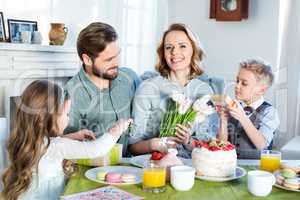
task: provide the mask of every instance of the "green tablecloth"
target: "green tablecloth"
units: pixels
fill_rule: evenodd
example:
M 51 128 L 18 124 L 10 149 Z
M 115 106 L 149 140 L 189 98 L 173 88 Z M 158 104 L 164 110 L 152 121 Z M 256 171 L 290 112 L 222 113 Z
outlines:
M 199 199 L 220 200 L 243 199 L 241 200 L 254 199 L 263 199 L 282 200 L 286 199 L 293 200 L 300 199 L 300 193 L 284 190 L 279 188 L 273 187 L 271 194 L 264 198 L 252 196 L 247 190 L 247 176 L 240 179 L 222 183 L 203 181 L 195 178 L 195 183 L 191 191 L 184 192 L 176 191 L 168 182 L 167 187 L 165 192 L 157 194 L 145 192 L 142 189 L 142 184 L 123 186 L 117 186 L 126 191 L 145 198 L 146 199 L 156 199 L 154 200 L 162 199 L 166 200 L 168 199 L 177 200 Z M 71 176 L 67 183 L 65 187 L 64 194 L 65 195 L 86 191 L 104 186 L 103 184 L 97 183 L 89 180 L 84 176 L 84 172 L 90 168 L 82 166 L 79 166 L 75 173 Z M 243 167 L 248 170 L 255 169 L 255 167 L 245 166 Z

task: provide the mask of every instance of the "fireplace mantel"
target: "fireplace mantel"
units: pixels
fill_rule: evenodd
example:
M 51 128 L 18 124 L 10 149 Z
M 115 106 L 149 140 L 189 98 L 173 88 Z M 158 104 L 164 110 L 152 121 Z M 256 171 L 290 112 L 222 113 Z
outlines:
M 38 78 L 61 77 L 69 77 L 74 75 L 78 71 L 80 63 L 75 48 L 56 46 L 26 44 L 25 44 L 0 43 L 0 80 L 14 79 L 25 78 Z

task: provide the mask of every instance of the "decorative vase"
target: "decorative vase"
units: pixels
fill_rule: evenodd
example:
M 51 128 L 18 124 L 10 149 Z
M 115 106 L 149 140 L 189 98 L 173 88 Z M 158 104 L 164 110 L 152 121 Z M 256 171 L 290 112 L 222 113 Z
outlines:
M 67 35 L 68 30 L 66 26 L 65 28 L 65 24 L 61 23 L 51 23 L 51 28 L 49 34 L 50 45 L 63 45 Z

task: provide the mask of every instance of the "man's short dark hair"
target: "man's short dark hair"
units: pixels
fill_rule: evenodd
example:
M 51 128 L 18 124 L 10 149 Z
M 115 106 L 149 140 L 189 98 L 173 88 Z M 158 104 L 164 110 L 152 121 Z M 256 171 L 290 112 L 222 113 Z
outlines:
M 98 54 L 104 50 L 109 43 L 116 41 L 118 36 L 114 28 L 108 24 L 100 22 L 95 22 L 90 24 L 80 32 L 80 33 L 77 40 L 77 52 L 81 60 L 82 60 L 82 54 L 87 54 L 90 58 L 94 60 L 98 55 Z

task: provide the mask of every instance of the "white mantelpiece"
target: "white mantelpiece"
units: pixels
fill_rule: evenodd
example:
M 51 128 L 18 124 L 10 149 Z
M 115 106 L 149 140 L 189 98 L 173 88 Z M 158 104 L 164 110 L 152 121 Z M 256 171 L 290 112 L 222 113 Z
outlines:
M 16 96 L 20 95 L 26 86 L 32 81 L 38 79 L 54 79 L 59 81 L 71 77 L 79 71 L 80 62 L 75 48 L 59 46 L 37 45 L 29 44 L 0 43 L 0 116 L 6 116 L 9 120 L 9 96 Z
M 41 77 L 73 76 L 76 72 L 79 66 L 79 60 L 75 48 L 64 47 L 60 46 L 32 45 L 34 44 L 22 44 L 0 43 L 0 80 L 5 79 L 17 79 L 22 76 L 24 72 L 28 73 L 28 71 L 34 71 L 33 76 L 38 78 Z

